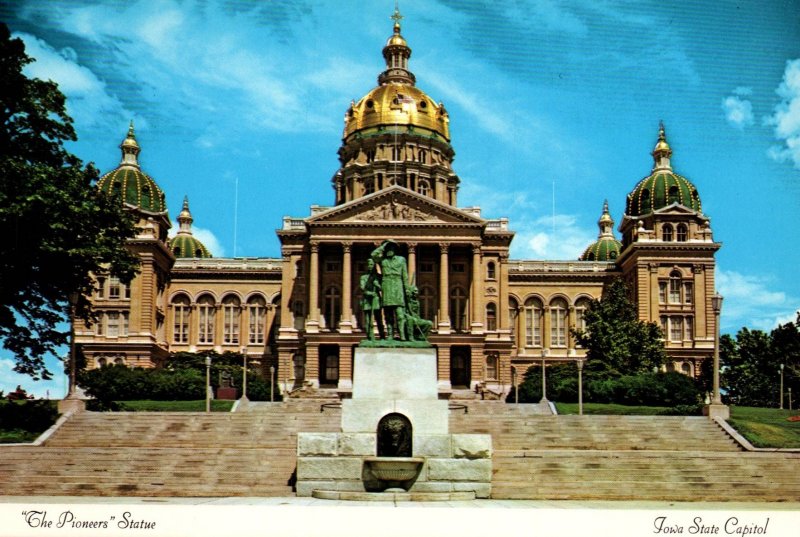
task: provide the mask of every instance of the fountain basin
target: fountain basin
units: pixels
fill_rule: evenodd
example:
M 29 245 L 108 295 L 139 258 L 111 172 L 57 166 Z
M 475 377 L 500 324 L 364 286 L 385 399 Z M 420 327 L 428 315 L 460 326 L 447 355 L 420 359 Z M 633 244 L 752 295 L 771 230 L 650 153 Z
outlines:
M 383 489 L 398 488 L 407 491 L 420 472 L 424 463 L 425 459 L 420 457 L 365 457 L 364 462 L 365 468 L 381 483 Z

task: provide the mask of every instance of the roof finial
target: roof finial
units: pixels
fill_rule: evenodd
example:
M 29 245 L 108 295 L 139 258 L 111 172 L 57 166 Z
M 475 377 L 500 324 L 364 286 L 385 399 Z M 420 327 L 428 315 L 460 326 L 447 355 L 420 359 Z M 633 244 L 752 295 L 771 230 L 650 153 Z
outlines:
M 671 170 L 670 159 L 672 151 L 667 141 L 665 131 L 663 120 L 661 120 L 659 124 L 659 131 L 658 140 L 652 153 L 654 160 L 654 170 L 656 169 Z
M 189 208 L 188 196 L 184 196 L 182 209 L 177 218 L 179 225 L 179 234 L 191 234 L 191 225 L 193 221 Z
M 132 118 L 130 121 L 127 137 L 135 139 L 134 126 L 134 122 Z
M 394 20 L 394 31 L 395 35 L 400 33 L 400 21 L 404 18 L 400 13 L 399 8 L 399 4 L 398 0 L 395 0 L 395 9 L 393 14 L 390 18 Z
M 135 137 L 133 120 L 131 120 L 126 138 L 123 141 L 119 147 L 122 151 L 122 159 L 121 164 L 125 165 L 125 164 L 137 167 L 139 166 L 137 157 L 140 151 L 140 148 Z

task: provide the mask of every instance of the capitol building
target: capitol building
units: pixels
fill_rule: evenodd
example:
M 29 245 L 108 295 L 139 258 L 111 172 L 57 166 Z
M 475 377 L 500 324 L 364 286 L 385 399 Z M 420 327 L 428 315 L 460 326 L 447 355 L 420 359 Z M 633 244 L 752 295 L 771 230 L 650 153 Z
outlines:
M 97 188 L 118 197 L 138 218 L 137 234 L 127 245 L 141 260 L 140 271 L 129 286 L 112 277 L 96 274 L 96 294 L 91 298 L 100 320 L 90 326 L 75 321 L 76 339 L 90 368 L 114 363 L 145 367 L 162 366 L 174 352 L 229 351 L 246 353 L 268 377 L 271 366 L 284 397 L 347 396 L 352 389 L 354 349 L 364 337 L 359 283 L 371 251 L 385 239 L 392 239 L 407 262 L 409 278 L 419 290 L 421 317 L 433 322 L 429 340 L 436 351 L 439 396 L 478 394 L 486 398 L 501 398 L 529 366 L 583 361 L 586 355 L 569 330 L 583 327 L 585 310 L 611 280 L 620 276 L 630 284 L 640 320 L 661 324 L 669 369 L 696 376 L 703 361 L 713 357 L 715 327 L 711 299 L 714 289 L 716 243 L 696 185 L 672 169 L 670 147 L 664 125 L 653 131 L 652 169 L 645 169 L 624 200 L 597 198 L 598 235 L 577 260 L 512 259 L 508 251 L 514 238 L 513 223 L 499 215 L 484 215 L 479 207 L 458 206 L 459 183 L 446 106 L 420 89 L 410 66 L 411 49 L 401 32 L 399 14 L 382 52 L 386 65 L 375 86 L 359 100 L 346 105 L 338 168 L 329 179 L 333 192 L 329 199 L 309 199 L 310 212 L 276 222 L 281 257 L 215 258 L 192 233 L 191 191 L 178 212 L 178 233 L 169 238 L 171 224 L 163 190 L 140 164 L 140 148 L 132 125 L 120 146 L 123 157 L 118 167 L 102 176 Z M 617 222 L 611 212 L 623 211 Z

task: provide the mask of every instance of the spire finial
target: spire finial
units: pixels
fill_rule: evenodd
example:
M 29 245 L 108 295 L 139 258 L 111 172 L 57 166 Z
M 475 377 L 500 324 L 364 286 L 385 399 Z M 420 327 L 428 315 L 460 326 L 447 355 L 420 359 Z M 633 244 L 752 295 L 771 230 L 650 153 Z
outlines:
M 394 20 L 394 33 L 399 35 L 400 31 L 400 22 L 403 18 L 400 12 L 399 8 L 399 4 L 398 0 L 395 0 L 395 9 L 391 19 Z
M 134 122 L 132 118 L 130 121 L 127 137 L 135 139 L 134 124 Z
M 137 167 L 139 166 L 138 161 L 138 156 L 140 149 L 135 137 L 133 120 L 131 119 L 127 135 L 119 147 L 122 151 L 122 159 L 121 164 L 125 165 L 125 164 Z
M 183 203 L 182 209 L 177 218 L 179 225 L 179 234 L 191 234 L 191 225 L 193 221 L 189 208 L 188 196 L 185 195 Z
M 658 140 L 652 153 L 654 160 L 654 170 L 658 169 L 665 170 L 671 170 L 670 158 L 672 154 L 672 151 L 666 138 L 665 129 L 663 121 L 662 119 L 659 124 L 659 131 Z

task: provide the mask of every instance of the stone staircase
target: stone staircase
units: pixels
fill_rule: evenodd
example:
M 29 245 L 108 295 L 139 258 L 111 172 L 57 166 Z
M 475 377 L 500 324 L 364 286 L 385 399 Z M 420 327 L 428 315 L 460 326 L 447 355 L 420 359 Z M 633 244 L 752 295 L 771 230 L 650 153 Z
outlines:
M 234 413 L 173 413 L 169 412 L 111 413 L 84 412 L 73 416 L 42 446 L 0 446 L 0 495 L 190 496 L 291 496 L 296 459 L 296 436 L 298 431 L 335 431 L 339 425 L 339 410 L 331 409 L 321 413 L 319 402 L 262 406 L 252 412 Z
M 513 404 L 504 409 L 495 409 L 494 413 L 471 407 L 468 414 L 451 414 L 450 423 L 452 432 L 492 433 L 494 450 L 493 465 L 492 497 L 498 499 L 568 499 L 703 501 L 800 501 L 800 453 L 745 452 L 715 423 L 704 417 L 592 416 L 564 416 L 514 415 Z
M 706 501 L 800 501 L 800 453 L 744 452 L 717 424 L 703 417 L 591 416 L 546 416 L 538 405 L 509 405 L 491 401 L 468 400 L 451 402 L 450 431 L 454 433 L 491 433 L 494 448 L 492 497 L 499 499 L 568 499 Z M 0 495 L 187 496 L 291 496 L 296 459 L 296 432 L 338 432 L 342 410 L 329 405 L 334 401 L 309 399 L 275 403 L 251 404 L 234 413 L 80 413 L 70 419 L 41 446 L 0 446 Z

